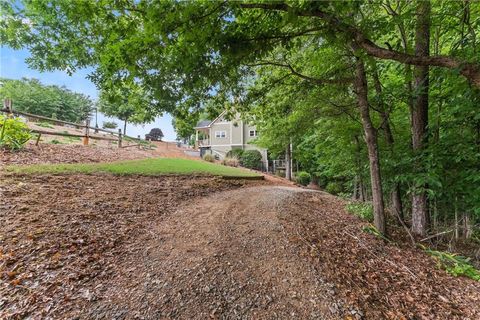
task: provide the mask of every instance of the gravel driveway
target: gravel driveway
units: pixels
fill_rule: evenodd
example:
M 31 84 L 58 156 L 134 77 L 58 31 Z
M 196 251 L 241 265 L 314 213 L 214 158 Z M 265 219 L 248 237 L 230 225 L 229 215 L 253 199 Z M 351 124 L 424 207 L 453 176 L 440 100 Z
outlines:
M 143 258 L 143 262 L 128 279 L 121 275 L 112 281 L 115 285 L 98 305 L 90 311 L 89 317 L 117 316 L 155 318 L 159 317 L 189 319 L 224 318 L 294 318 L 331 319 L 338 318 L 338 307 L 331 295 L 329 284 L 322 283 L 316 270 L 306 261 L 298 258 L 298 248 L 290 241 L 282 226 L 282 210 L 296 193 L 306 192 L 299 188 L 275 186 L 262 186 L 217 193 L 179 209 L 155 228 L 156 239 L 145 245 L 147 249 Z M 126 265 L 123 269 L 134 267 Z

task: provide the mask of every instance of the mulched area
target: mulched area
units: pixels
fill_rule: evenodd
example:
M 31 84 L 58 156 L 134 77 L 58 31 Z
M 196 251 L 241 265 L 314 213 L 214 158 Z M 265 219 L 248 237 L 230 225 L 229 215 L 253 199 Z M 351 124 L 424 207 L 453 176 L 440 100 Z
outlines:
M 461 277 L 456 278 L 437 268 L 433 259 L 419 249 L 409 248 L 402 244 L 388 243 L 362 230 L 368 224 L 344 211 L 344 201 L 326 194 L 321 197 L 314 193 L 303 193 L 293 200 L 291 208 L 284 216 L 286 231 L 293 236 L 291 240 L 303 244 L 302 255 L 317 267 L 324 280 L 336 285 L 335 290 L 347 304 L 357 307 L 362 313 L 355 318 L 378 319 L 480 319 L 480 282 Z
M 12 152 L 7 150 L 0 150 L 0 166 L 5 165 L 37 164 L 46 163 L 74 163 L 97 162 L 107 162 L 119 160 L 126 160 L 146 158 L 155 156 L 154 151 L 139 150 L 135 147 L 123 149 L 113 147 L 97 146 L 91 145 L 87 146 L 77 145 L 68 145 L 40 144 L 37 146 L 30 144 L 21 150 Z
M 60 318 L 99 298 L 113 276 L 123 272 L 134 272 L 135 270 L 117 270 L 124 259 L 141 253 L 145 242 L 153 237 L 152 227 L 182 203 L 189 202 L 213 192 L 232 189 L 265 182 L 235 181 L 203 176 L 166 176 L 160 177 L 98 175 L 70 175 L 0 176 L 0 220 L 7 223 L 0 224 L 0 319 L 41 318 Z

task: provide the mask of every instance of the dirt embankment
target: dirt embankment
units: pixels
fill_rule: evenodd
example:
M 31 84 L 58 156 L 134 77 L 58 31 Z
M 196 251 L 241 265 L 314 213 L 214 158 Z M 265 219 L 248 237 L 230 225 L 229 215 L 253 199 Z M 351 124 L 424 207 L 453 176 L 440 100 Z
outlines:
M 42 143 L 36 146 L 32 143 L 28 144 L 24 149 L 13 152 L 5 150 L 0 150 L 0 167 L 7 165 L 54 163 L 79 163 L 102 162 L 108 162 L 122 160 L 129 160 L 155 157 L 188 158 L 182 148 L 178 148 L 175 143 L 167 142 L 153 142 L 155 148 L 148 150 L 138 149 L 137 147 L 119 148 L 115 146 L 95 145 L 84 146 L 80 144 L 61 144 L 59 145 L 46 143 Z
M 30 143 L 25 149 L 13 152 L 4 150 L 0 150 L 0 166 L 7 165 L 53 163 L 78 163 L 101 162 L 107 162 L 119 160 L 126 160 L 146 158 L 154 156 L 153 152 L 132 148 L 122 149 L 114 147 L 85 146 L 79 145 L 68 145 L 40 144 L 36 146 Z

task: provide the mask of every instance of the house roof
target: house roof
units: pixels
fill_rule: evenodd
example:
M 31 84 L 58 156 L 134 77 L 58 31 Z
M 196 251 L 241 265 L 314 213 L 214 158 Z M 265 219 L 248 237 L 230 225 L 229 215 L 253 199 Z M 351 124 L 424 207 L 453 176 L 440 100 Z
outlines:
M 212 122 L 211 120 L 201 120 L 203 121 L 199 121 L 195 127 L 196 128 L 204 128 L 209 126 Z
M 208 128 L 209 127 L 219 119 L 226 113 L 226 110 L 219 114 L 219 116 L 212 121 L 210 120 L 203 120 L 198 122 L 194 129 L 204 128 Z

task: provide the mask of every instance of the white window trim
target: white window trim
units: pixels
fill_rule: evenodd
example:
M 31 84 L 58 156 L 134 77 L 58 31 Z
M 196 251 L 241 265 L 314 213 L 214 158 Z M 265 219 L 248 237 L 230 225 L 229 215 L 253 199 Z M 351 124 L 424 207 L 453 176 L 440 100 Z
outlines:
M 226 136 L 226 131 L 222 130 L 220 131 L 215 131 L 215 138 L 226 138 L 227 134 Z
M 249 137 L 257 137 L 257 130 L 249 130 Z M 253 131 L 253 135 L 251 134 Z

